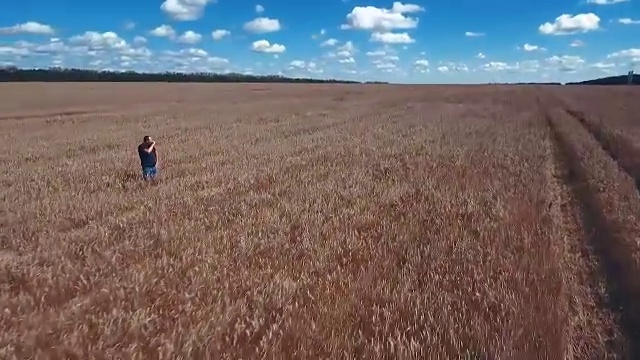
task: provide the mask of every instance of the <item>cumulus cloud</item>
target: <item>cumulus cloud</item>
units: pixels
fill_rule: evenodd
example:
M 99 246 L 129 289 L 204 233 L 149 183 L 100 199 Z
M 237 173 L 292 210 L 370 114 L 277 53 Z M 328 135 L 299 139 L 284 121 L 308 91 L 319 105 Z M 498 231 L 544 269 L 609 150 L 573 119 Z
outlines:
M 322 43 L 321 44 L 320 46 L 325 47 L 330 47 L 335 46 L 338 44 L 338 40 L 333 38 L 329 38 L 331 39 L 328 39 Z
M 584 66 L 585 62 L 582 58 L 578 56 L 573 56 L 565 55 L 563 56 L 554 56 L 546 59 L 546 62 L 562 72 L 574 72 Z
M 575 40 L 569 45 L 572 47 L 582 47 L 586 46 L 586 43 L 580 40 Z
M 607 57 L 609 59 L 617 59 L 625 61 L 628 61 L 635 64 L 636 63 L 640 63 L 640 48 L 632 48 L 624 50 L 623 50 L 609 54 Z
M 295 70 L 307 72 L 312 73 L 322 73 L 323 71 L 324 70 L 320 68 L 316 62 L 312 61 L 306 62 L 302 60 L 295 60 L 290 62 L 289 66 L 289 70 Z
M 481 67 L 482 70 L 487 71 L 493 72 L 494 71 L 503 71 L 511 69 L 511 68 L 508 63 L 502 62 L 492 62 L 494 61 L 483 64 Z
M 220 40 L 224 38 L 225 37 L 230 35 L 230 31 L 229 31 L 225 29 L 217 29 L 213 31 L 212 31 L 211 35 L 213 40 Z
M 418 59 L 420 60 L 416 60 L 413 64 L 413 67 L 418 71 L 423 73 L 428 72 L 429 72 L 430 63 L 429 62 L 427 59 Z
M 71 37 L 68 41 L 72 44 L 86 46 L 90 50 L 122 49 L 128 47 L 126 41 L 113 32 L 107 32 L 101 33 L 93 31 L 88 31 L 83 34 Z
M 347 16 L 347 23 L 341 26 L 342 29 L 371 30 L 381 32 L 385 32 L 397 29 L 412 29 L 417 27 L 418 23 L 418 19 L 406 16 L 404 14 L 423 11 L 422 7 L 412 4 L 403 4 L 399 2 L 394 2 L 392 9 L 379 8 L 372 6 L 368 6 L 362 7 L 358 6 L 353 8 L 351 12 Z
M 621 18 L 617 20 L 619 21 L 618 22 L 625 25 L 635 25 L 640 24 L 640 20 L 636 20 L 629 18 Z
M 477 54 L 476 57 L 476 58 L 481 59 L 485 59 L 486 57 L 486 55 L 481 52 Z
M 281 25 L 278 19 L 271 19 L 267 17 L 260 17 L 246 23 L 245 23 L 243 27 L 245 31 L 256 34 L 268 33 L 273 32 L 279 31 L 281 29 Z
M 219 71 L 224 69 L 229 65 L 230 61 L 225 58 L 210 55 L 207 51 L 199 48 L 188 48 L 177 51 L 164 51 L 161 59 L 163 63 L 170 63 L 175 67 L 171 70 L 183 72 L 190 72 L 197 71 L 202 72 Z
M 145 37 L 141 36 L 135 36 L 135 38 L 133 40 L 134 44 L 139 45 L 145 44 L 147 43 L 147 39 Z
M 526 43 L 523 47 L 523 50 L 528 52 L 539 51 L 545 51 L 546 49 L 542 47 L 539 47 L 539 46 Z
M 179 21 L 189 21 L 196 20 L 202 17 L 205 7 L 210 3 L 214 3 L 216 0 L 166 0 L 161 4 L 160 8 L 163 12 L 173 19 Z
M 314 34 L 312 35 L 312 39 L 318 39 L 325 35 L 326 33 L 326 29 L 321 29 L 319 33 L 318 34 Z
M 553 23 L 548 22 L 539 26 L 539 32 L 545 35 L 567 35 L 592 31 L 599 29 L 600 19 L 598 16 L 593 13 L 588 13 L 586 14 L 579 14 L 574 16 L 569 14 L 563 14 L 556 18 Z
M 356 62 L 354 58 L 352 57 L 346 57 L 348 58 L 343 58 L 338 60 L 339 63 L 346 64 L 354 64 Z
M 353 57 L 355 54 L 357 50 L 354 45 L 350 40 L 342 45 L 336 48 L 334 52 L 331 52 L 327 54 L 328 57 L 333 58 L 346 58 Z
M 52 61 L 56 59 L 61 59 L 68 55 L 72 58 L 76 60 L 84 58 L 94 58 L 104 57 L 110 59 L 124 59 L 132 64 L 138 61 L 146 60 L 151 57 L 152 53 L 147 47 L 140 46 L 134 47 L 129 44 L 114 32 L 109 31 L 104 33 L 88 31 L 82 34 L 73 36 L 69 38 L 67 44 L 58 38 L 51 38 L 48 43 L 40 44 L 35 44 L 23 41 L 17 41 L 13 47 L 1 47 L 0 54 L 10 54 L 16 56 L 49 56 Z M 135 45 L 143 45 L 138 38 Z
M 374 57 L 386 56 L 387 54 L 387 52 L 383 50 L 377 50 L 375 51 L 370 51 L 366 53 L 367 56 Z
M 469 70 L 468 66 L 467 65 L 463 63 L 447 62 L 444 65 L 447 67 L 448 71 L 461 72 L 468 72 Z
M 198 48 L 188 48 L 186 49 L 182 49 L 178 51 L 174 51 L 170 50 L 165 51 L 164 54 L 177 57 L 203 58 L 207 58 L 209 56 L 208 52 L 202 49 Z
M 265 8 L 261 5 L 259 4 L 255 6 L 255 12 L 259 14 L 264 12 L 265 10 Z
M 375 32 L 371 35 L 370 40 L 372 42 L 378 42 L 388 44 L 406 44 L 413 43 L 416 41 L 408 35 L 410 34 L 405 32 L 401 33 L 397 33 L 385 32 L 383 33 L 379 32 Z
M 466 31 L 465 36 L 470 37 L 480 37 L 485 35 L 485 33 L 475 32 Z
M 54 29 L 49 25 L 39 23 L 32 21 L 28 22 L 14 25 L 14 26 L 0 28 L 0 34 L 10 34 L 8 35 L 17 34 L 25 34 L 46 35 L 50 35 L 54 33 Z
M 272 44 L 268 41 L 263 39 L 253 42 L 251 46 L 251 50 L 255 52 L 268 53 L 275 53 L 273 54 L 283 53 L 286 49 L 285 45 L 277 44 Z
M 188 44 L 195 44 L 201 41 L 202 37 L 202 35 L 193 31 L 189 30 L 188 30 L 176 39 L 176 41 L 181 43 Z
M 612 63 L 606 63 L 600 62 L 598 63 L 593 64 L 590 66 L 601 70 L 610 70 L 616 67 L 616 65 Z
M 396 13 L 413 13 L 420 12 L 424 11 L 424 8 L 418 5 L 412 4 L 404 4 L 400 2 L 394 2 L 392 6 L 391 12 Z
M 162 25 L 150 31 L 150 35 L 157 37 L 163 37 L 171 39 L 175 38 L 176 34 L 175 30 L 170 26 L 168 25 Z
M 436 69 L 440 72 L 443 73 L 448 73 L 450 71 L 448 67 L 443 65 L 444 66 L 440 66 Z
M 598 5 L 610 5 L 625 2 L 630 1 L 628 0 L 588 0 L 587 3 Z

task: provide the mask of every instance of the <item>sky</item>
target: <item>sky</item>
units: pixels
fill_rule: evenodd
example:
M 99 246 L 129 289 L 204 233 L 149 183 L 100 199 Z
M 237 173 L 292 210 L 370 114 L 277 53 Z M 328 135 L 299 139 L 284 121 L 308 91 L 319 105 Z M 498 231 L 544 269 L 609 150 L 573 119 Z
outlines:
M 306 2 L 282 0 L 160 0 L 156 1 L 136 0 L 87 1 L 73 0 L 19 0 L 0 11 L 0 66 L 14 65 L 23 68 L 69 67 L 108 70 L 203 72 L 260 74 L 400 83 L 471 83 L 548 81 L 566 82 L 627 73 L 631 68 L 640 73 L 640 0 L 418 0 L 405 2 L 373 0 L 310 0 Z

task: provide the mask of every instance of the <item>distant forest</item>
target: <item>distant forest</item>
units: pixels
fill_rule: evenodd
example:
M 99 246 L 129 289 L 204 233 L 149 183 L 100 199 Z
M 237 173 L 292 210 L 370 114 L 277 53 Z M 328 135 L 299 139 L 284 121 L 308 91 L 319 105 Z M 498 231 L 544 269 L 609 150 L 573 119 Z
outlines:
M 147 82 L 204 83 L 323 83 L 360 84 L 363 82 L 331 79 L 294 78 L 275 75 L 251 75 L 236 73 L 180 73 L 176 72 L 148 73 L 129 71 L 122 72 L 116 71 L 102 71 L 72 68 L 22 69 L 12 66 L 0 67 L 0 82 Z M 587 81 L 566 83 L 565 85 L 626 85 L 628 76 L 622 75 L 601 78 Z M 558 82 L 530 82 L 528 83 L 518 83 L 515 85 L 563 85 Z M 633 75 L 633 84 L 640 85 L 640 75 Z M 365 84 L 388 84 L 388 82 L 370 81 Z
M 579 82 L 567 83 L 567 85 L 626 85 L 628 80 L 628 75 L 621 75 L 619 76 L 614 76 L 601 78 Z M 632 84 L 636 85 L 640 85 L 640 75 L 634 73 L 632 81 Z
M 132 71 L 119 72 L 115 71 L 100 71 L 84 69 L 66 69 L 60 68 L 38 69 L 20 69 L 16 67 L 5 67 L 0 69 L 0 82 L 167 82 L 186 83 L 190 82 L 199 83 L 235 83 L 239 82 L 258 83 L 342 83 L 347 84 L 360 82 L 343 80 L 327 79 L 292 78 L 275 75 L 266 75 L 262 76 L 233 73 L 220 74 L 216 73 L 181 73 L 175 72 L 153 73 L 143 73 Z

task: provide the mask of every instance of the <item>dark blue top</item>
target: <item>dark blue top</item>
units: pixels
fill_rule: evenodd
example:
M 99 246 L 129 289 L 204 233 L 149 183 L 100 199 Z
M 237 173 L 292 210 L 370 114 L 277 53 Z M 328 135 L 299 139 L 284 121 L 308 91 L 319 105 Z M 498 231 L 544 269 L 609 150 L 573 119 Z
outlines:
M 140 158 L 142 167 L 153 167 L 156 165 L 157 159 L 156 154 L 156 150 L 155 148 L 149 153 L 145 151 L 150 145 L 143 143 L 138 146 L 138 151 Z

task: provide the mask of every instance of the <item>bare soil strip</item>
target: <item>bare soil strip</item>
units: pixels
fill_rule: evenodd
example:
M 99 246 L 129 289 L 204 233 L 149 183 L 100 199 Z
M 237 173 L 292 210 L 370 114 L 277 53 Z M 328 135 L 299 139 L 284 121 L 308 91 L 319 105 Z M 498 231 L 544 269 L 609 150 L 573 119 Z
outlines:
M 597 152 L 599 150 L 587 135 L 585 130 L 576 122 L 572 123 L 573 117 L 563 117 L 560 111 L 551 114 L 546 112 L 546 118 L 561 154 L 561 160 L 569 168 L 565 179 L 581 206 L 582 222 L 590 243 L 601 261 L 601 267 L 606 279 L 612 308 L 620 314 L 619 320 L 627 345 L 617 347 L 616 352 L 623 358 L 638 358 L 640 354 L 640 286 L 636 276 L 639 270 L 637 258 L 638 252 L 638 245 L 635 239 L 640 232 L 637 226 L 637 221 L 625 221 L 610 209 L 615 208 L 621 212 L 626 213 L 625 209 L 637 204 L 628 201 L 624 202 L 620 195 L 625 191 L 625 178 L 606 168 L 614 167 L 607 157 Z M 610 182 L 603 193 L 599 184 Z

